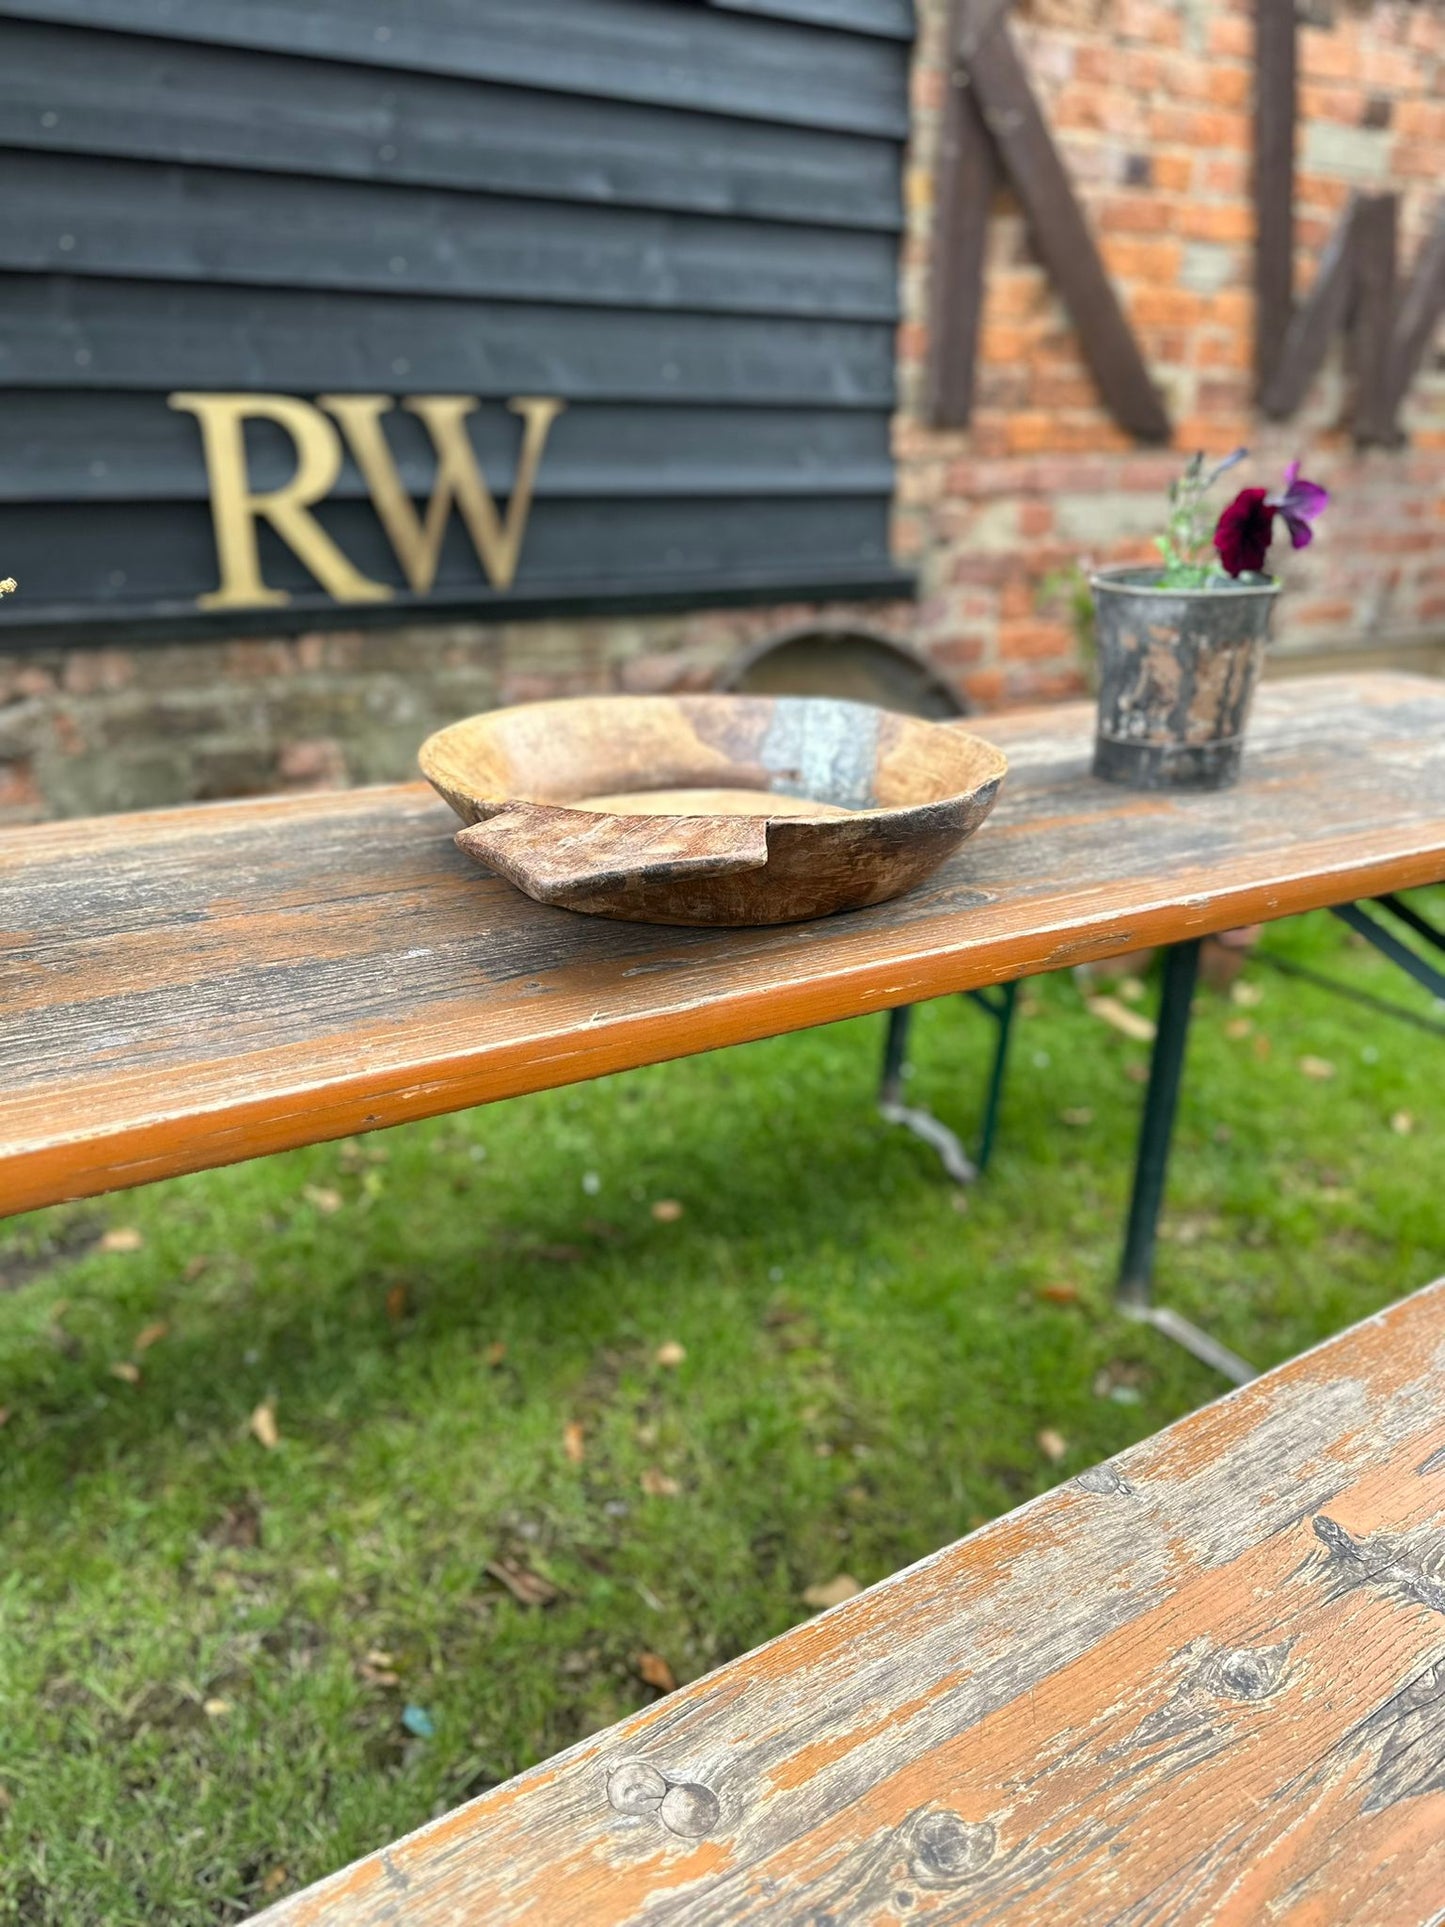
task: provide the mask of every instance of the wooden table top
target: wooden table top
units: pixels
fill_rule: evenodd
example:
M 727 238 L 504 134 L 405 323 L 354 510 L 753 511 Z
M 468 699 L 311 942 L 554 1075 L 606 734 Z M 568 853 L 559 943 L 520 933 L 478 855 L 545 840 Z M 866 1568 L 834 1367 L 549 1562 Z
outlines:
M 884 1927 L 921 1919 L 980 1927 L 1258 1927 L 1429 1927 L 1445 1891 L 1445 1280 L 950 1547 L 271 1910 L 266 1927 L 435 1927 L 461 1921 L 603 1927 L 643 1921 L 677 1927 Z
M 0 1213 L 14 1212 L 1271 917 L 1445 878 L 1445 682 L 1381 673 L 1267 685 L 1261 692 L 1242 786 L 1220 795 L 1132 794 L 1089 776 L 1091 711 L 1085 704 L 988 718 L 977 725 L 1013 762 L 994 816 L 929 883 L 892 904 L 806 925 L 724 932 L 616 924 L 535 906 L 453 848 L 453 816 L 421 784 L 240 802 L 40 826 L 0 836 Z

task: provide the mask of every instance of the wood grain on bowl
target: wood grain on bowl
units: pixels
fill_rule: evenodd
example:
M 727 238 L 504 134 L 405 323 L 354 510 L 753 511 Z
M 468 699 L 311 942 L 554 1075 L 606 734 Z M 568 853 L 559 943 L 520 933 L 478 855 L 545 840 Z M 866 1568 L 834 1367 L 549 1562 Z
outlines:
M 420 751 L 423 772 L 466 823 L 457 845 L 539 902 L 632 921 L 739 926 L 797 921 L 889 900 L 927 877 L 989 814 L 1008 764 L 1002 752 L 965 731 L 859 704 L 824 698 L 711 696 L 596 697 L 528 705 L 472 717 L 432 736 Z

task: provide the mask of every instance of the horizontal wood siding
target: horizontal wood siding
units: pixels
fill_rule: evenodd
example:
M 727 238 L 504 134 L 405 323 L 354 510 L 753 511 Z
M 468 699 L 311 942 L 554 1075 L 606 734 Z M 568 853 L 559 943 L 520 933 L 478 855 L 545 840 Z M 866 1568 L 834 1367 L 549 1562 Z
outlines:
M 888 448 L 912 0 L 407 0 L 0 0 L 0 409 L 0 566 L 22 579 L 0 630 L 187 617 L 217 577 L 197 422 L 167 407 L 172 390 L 477 395 L 472 436 L 494 492 L 511 489 L 520 433 L 509 397 L 553 394 L 567 402 L 547 444 L 516 584 L 504 595 L 489 586 L 458 524 L 449 534 L 432 597 L 438 609 L 579 606 L 636 598 L 897 589 L 886 538 L 893 477 Z M 358 566 L 415 605 L 351 461 L 318 516 Z M 404 488 L 425 502 L 436 464 L 424 430 L 398 410 L 386 423 Z M 264 529 L 265 575 L 308 616 L 337 606 Z M 248 429 L 253 487 L 281 487 L 295 466 L 290 439 L 273 424 Z

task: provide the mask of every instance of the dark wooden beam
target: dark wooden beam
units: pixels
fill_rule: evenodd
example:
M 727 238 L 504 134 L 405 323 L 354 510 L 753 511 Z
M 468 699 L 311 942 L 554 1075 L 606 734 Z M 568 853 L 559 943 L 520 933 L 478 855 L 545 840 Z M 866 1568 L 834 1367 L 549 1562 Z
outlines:
M 984 291 L 984 263 L 990 209 L 999 180 L 997 159 L 969 85 L 967 71 L 955 60 L 944 105 L 936 174 L 930 321 L 929 411 L 934 427 L 961 428 L 970 420 L 975 391 L 978 338 Z M 964 0 L 954 0 L 949 46 L 956 47 Z
M 1323 256 L 1311 291 L 1289 320 L 1267 384 L 1261 395 L 1261 409 L 1273 419 L 1286 419 L 1296 411 L 1325 358 L 1332 340 L 1343 328 L 1349 315 L 1354 279 L 1357 230 L 1360 218 L 1361 198 L 1355 196 L 1344 211 Z
M 1170 421 L 1111 283 L 1005 21 L 1002 0 L 963 0 L 956 21 L 955 54 L 968 76 L 983 119 L 1026 216 L 1036 246 L 1080 336 L 1083 351 L 1109 409 L 1120 425 L 1145 442 L 1168 441 Z
M 1298 96 L 1295 0 L 1255 0 L 1255 149 L 1253 187 L 1257 227 L 1255 255 L 1256 324 L 1255 355 L 1257 386 L 1262 399 L 1268 394 L 1292 320 L 1294 305 L 1294 144 Z
M 1437 325 L 1445 312 L 1445 200 L 1437 205 L 1432 230 L 1423 244 L 1397 310 L 1389 348 L 1387 380 L 1392 425 L 1429 348 Z
M 1352 427 L 1358 445 L 1388 445 L 1398 440 L 1389 369 L 1396 291 L 1398 197 L 1392 194 L 1366 196 L 1359 205 L 1355 225 L 1353 285 L 1350 324 L 1350 363 L 1353 382 Z

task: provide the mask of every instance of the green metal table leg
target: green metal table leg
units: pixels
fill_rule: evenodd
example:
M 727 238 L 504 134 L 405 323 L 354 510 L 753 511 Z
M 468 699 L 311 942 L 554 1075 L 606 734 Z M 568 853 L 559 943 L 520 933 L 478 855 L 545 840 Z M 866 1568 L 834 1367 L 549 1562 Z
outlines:
M 1202 942 L 1195 938 L 1166 950 L 1158 1025 L 1139 1137 L 1134 1182 L 1117 1294 L 1121 1309 L 1153 1326 L 1234 1383 L 1245 1383 L 1256 1375 L 1250 1364 L 1176 1312 L 1151 1302 L 1153 1263 Z
M 994 1022 L 997 1035 L 983 1112 L 977 1159 L 971 1159 L 956 1134 L 929 1111 L 904 1102 L 904 1079 L 913 1008 L 906 1006 L 890 1010 L 878 1098 L 880 1113 L 889 1122 L 899 1124 L 932 1146 L 955 1182 L 967 1183 L 980 1176 L 990 1160 L 995 1144 L 1018 988 L 1014 982 L 988 990 L 977 990 L 967 994 Z
M 1196 938 L 1172 947 L 1165 952 L 1163 984 L 1156 1035 L 1136 1157 L 1136 1166 L 1118 1289 L 1119 1298 L 1138 1304 L 1149 1303 L 1156 1240 L 1181 1081 L 1201 945 Z
M 982 991 L 971 992 L 974 1001 L 994 1019 L 998 1033 L 985 1103 L 978 1150 L 975 1162 L 980 1175 L 987 1169 L 994 1148 L 1019 986 L 1015 980 L 997 988 L 991 997 Z

